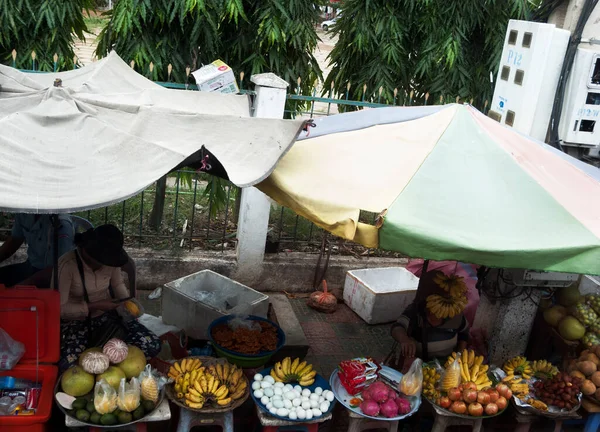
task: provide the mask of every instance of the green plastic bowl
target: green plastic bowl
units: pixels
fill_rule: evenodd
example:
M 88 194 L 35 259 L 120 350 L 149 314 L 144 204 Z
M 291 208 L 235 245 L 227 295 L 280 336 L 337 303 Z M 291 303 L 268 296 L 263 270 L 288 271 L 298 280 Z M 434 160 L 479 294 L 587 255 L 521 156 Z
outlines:
M 285 335 L 283 331 L 278 325 L 271 321 L 257 316 L 249 315 L 247 319 L 266 322 L 274 326 L 277 330 L 278 342 L 276 349 L 272 351 L 265 351 L 252 355 L 242 354 L 222 347 L 215 342 L 212 336 L 212 330 L 215 326 L 226 323 L 236 317 L 233 315 L 228 315 L 219 318 L 213 321 L 208 328 L 208 337 L 214 349 L 218 356 L 227 359 L 230 363 L 243 368 L 255 368 L 267 364 L 273 355 L 285 345 Z

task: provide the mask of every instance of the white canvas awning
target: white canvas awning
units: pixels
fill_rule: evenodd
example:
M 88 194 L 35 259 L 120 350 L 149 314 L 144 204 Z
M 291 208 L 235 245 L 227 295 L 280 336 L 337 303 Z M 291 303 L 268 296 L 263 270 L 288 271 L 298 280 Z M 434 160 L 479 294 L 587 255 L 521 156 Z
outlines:
M 68 212 L 97 208 L 121 201 L 137 193 L 200 151 L 204 147 L 224 168 L 230 180 L 240 187 L 251 186 L 265 179 L 294 142 L 303 125 L 302 121 L 251 118 L 248 96 L 173 90 L 166 89 L 136 73 L 115 54 L 111 53 L 107 58 L 80 69 L 57 73 L 24 73 L 0 64 L 0 206 L 1 210 L 45 213 Z M 53 86 L 56 79 L 63 81 L 60 87 Z

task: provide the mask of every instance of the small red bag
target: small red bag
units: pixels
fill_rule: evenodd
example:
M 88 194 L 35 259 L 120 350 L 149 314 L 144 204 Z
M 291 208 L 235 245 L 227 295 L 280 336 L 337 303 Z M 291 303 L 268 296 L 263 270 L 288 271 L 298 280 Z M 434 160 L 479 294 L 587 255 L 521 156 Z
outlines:
M 337 308 L 337 299 L 332 293 L 328 292 L 326 280 L 323 280 L 323 291 L 317 291 L 312 293 L 307 301 L 307 305 L 319 311 L 327 313 L 333 313 Z

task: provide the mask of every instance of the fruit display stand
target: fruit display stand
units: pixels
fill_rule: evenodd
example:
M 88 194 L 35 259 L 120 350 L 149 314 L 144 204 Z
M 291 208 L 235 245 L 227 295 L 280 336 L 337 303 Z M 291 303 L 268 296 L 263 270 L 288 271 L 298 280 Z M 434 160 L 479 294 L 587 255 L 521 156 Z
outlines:
M 222 406 L 216 406 L 205 404 L 200 408 L 193 408 L 194 402 L 187 399 L 188 395 L 181 396 L 176 390 L 177 381 L 166 386 L 166 393 L 168 398 L 176 405 L 181 408 L 177 430 L 179 432 L 188 432 L 194 427 L 215 425 L 221 427 L 224 432 L 233 432 L 233 410 L 241 406 L 249 397 L 249 387 L 246 376 L 242 374 L 238 379 L 245 383 L 243 394 L 238 398 L 232 400 L 229 404 Z M 188 357 L 176 363 L 181 367 L 182 374 L 196 371 L 192 370 L 186 369 L 185 365 L 190 361 L 199 360 L 201 364 L 199 368 L 205 368 L 206 372 L 213 369 L 210 367 L 229 365 L 225 359 L 217 359 L 213 357 L 201 356 L 196 357 Z M 172 371 L 175 365 L 170 369 L 169 376 L 173 378 Z M 194 381 L 190 384 L 194 387 Z
M 42 432 L 46 430 L 45 423 L 50 419 L 53 400 L 53 391 L 58 375 L 58 370 L 54 364 L 59 360 L 60 350 L 60 296 L 57 291 L 49 290 L 39 290 L 32 287 L 17 287 L 7 290 L 0 285 L 0 327 L 5 331 L 15 340 L 25 345 L 25 352 L 19 363 L 10 370 L 0 371 L 0 376 L 12 376 L 18 379 L 23 379 L 41 383 L 41 391 L 37 408 L 34 415 L 21 416 L 0 416 L 0 430 L 20 432 Z

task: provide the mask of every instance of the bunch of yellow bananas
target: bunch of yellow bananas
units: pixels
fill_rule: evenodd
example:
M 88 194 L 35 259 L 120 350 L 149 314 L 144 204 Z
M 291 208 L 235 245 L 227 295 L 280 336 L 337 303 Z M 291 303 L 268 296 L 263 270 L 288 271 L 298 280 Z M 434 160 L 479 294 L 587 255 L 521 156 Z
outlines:
M 240 399 L 244 394 L 248 384 L 246 379 L 243 374 L 243 370 L 234 365 L 227 363 L 223 364 L 219 363 L 218 364 L 209 366 L 207 372 L 219 380 L 221 383 L 227 387 L 230 396 L 232 400 Z
M 525 379 L 531 379 L 533 372 L 530 362 L 524 357 L 520 355 L 509 360 L 504 364 L 503 369 L 509 377 L 516 375 L 521 375 Z
M 548 406 L 543 402 L 539 400 L 531 398 L 530 398 L 526 400 L 526 403 L 537 409 L 542 411 L 546 411 L 548 410 Z
M 445 364 L 446 368 L 455 361 L 456 357 L 460 357 L 458 361 L 461 368 L 461 378 L 463 382 L 473 382 L 477 385 L 477 389 L 480 390 L 493 384 L 487 375 L 489 367 L 488 365 L 483 365 L 484 357 L 482 356 L 477 356 L 473 350 L 468 350 L 464 349 L 460 356 L 454 351 L 448 358 Z
M 528 397 L 530 391 L 529 386 L 526 381 L 519 377 L 507 376 L 502 380 L 505 384 L 509 386 L 513 393 L 513 395 L 523 400 Z
M 455 275 L 447 275 L 440 271 L 438 271 L 434 278 L 434 283 L 447 292 L 453 297 L 459 297 L 465 295 L 467 291 L 467 287 L 463 277 Z
M 209 373 L 203 371 L 195 376 L 190 376 L 190 384 L 184 396 L 184 402 L 189 408 L 200 409 L 208 402 L 213 402 L 220 406 L 226 406 L 232 402 L 232 398 L 226 385 L 221 383 L 219 379 Z
M 467 304 L 466 295 L 456 297 L 436 294 L 431 294 L 426 299 L 426 308 L 438 318 L 451 318 L 459 314 L 463 311 Z
M 185 358 L 179 362 L 175 362 L 170 368 L 168 374 L 169 377 L 176 381 L 181 375 L 201 368 L 202 364 L 199 359 Z
M 540 360 L 532 362 L 532 370 L 535 377 L 542 379 L 550 379 L 559 373 L 558 369 L 556 367 L 546 360 Z
M 281 382 L 285 383 L 298 382 L 300 386 L 309 386 L 313 384 L 315 380 L 316 372 L 312 368 L 312 366 L 305 361 L 300 362 L 300 358 L 297 358 L 292 361 L 290 357 L 286 357 L 283 361 L 277 362 L 271 370 L 270 375 L 274 378 L 276 382 Z

